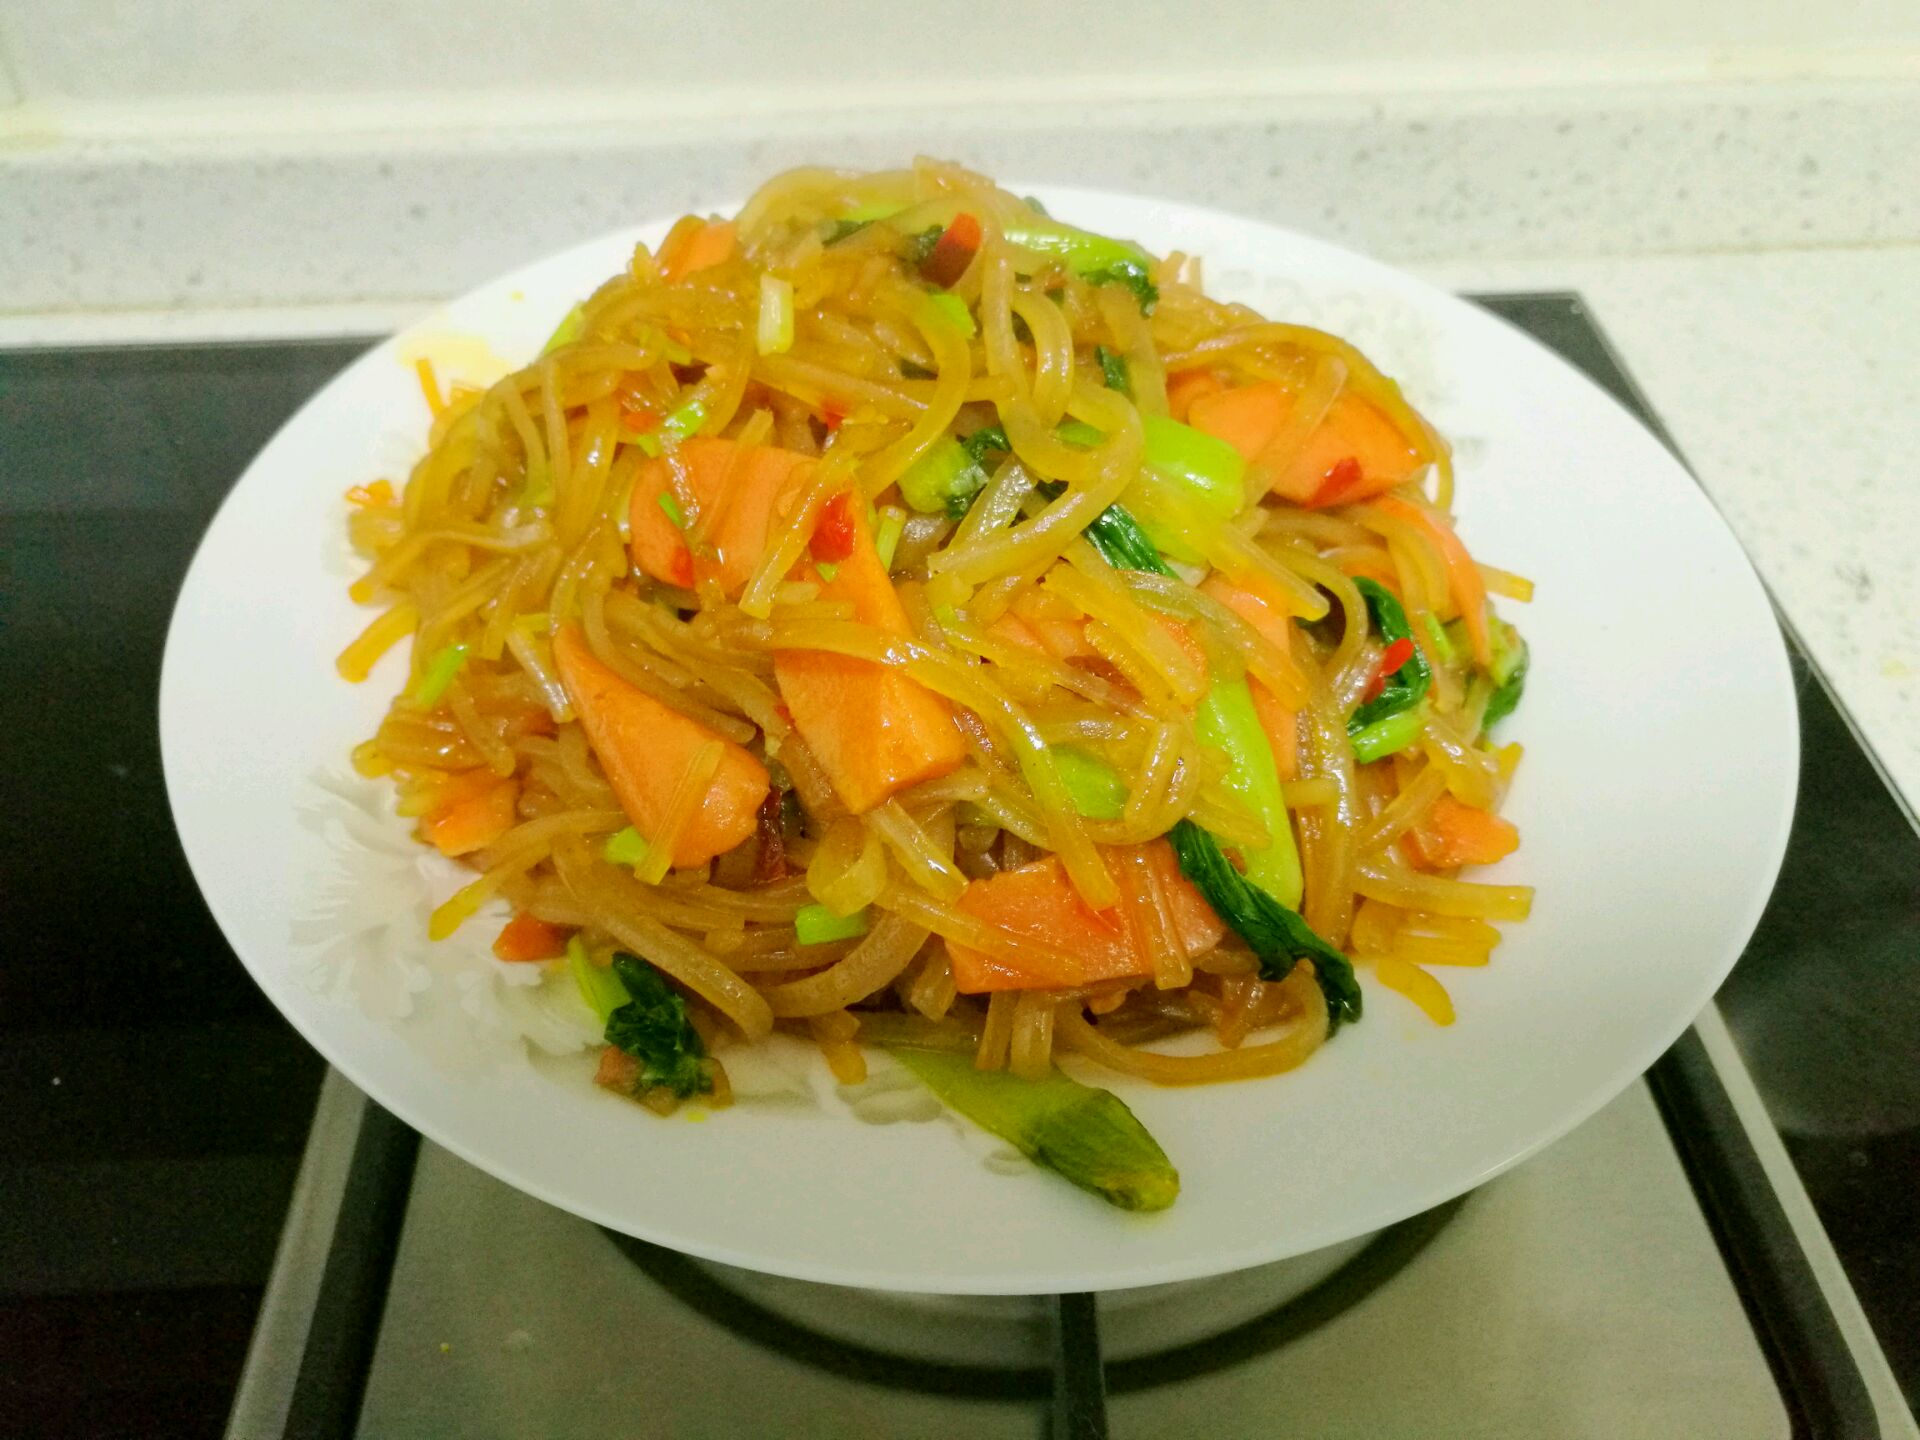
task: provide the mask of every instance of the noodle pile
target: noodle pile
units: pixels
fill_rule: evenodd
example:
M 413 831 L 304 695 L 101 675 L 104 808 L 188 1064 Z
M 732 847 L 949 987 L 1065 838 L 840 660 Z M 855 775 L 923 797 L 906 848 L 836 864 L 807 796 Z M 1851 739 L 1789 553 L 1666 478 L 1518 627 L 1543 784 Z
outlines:
M 483 912 L 513 912 L 496 953 L 550 965 L 553 984 L 624 951 L 664 976 L 714 1057 L 714 1097 L 725 1099 L 725 1049 L 788 1030 L 816 1043 L 841 1081 L 865 1075 L 863 1043 L 967 1050 L 980 1069 L 1043 1077 L 1059 1052 L 1165 1085 L 1265 1076 L 1302 1064 L 1340 1019 L 1325 956 L 1272 964 L 1188 882 L 1163 836 L 1200 836 L 1337 951 L 1444 1024 L 1453 1014 L 1435 968 L 1483 965 L 1530 892 L 1457 877 L 1513 845 L 1499 810 L 1521 750 L 1488 737 L 1489 709 L 1511 708 L 1517 637 L 1493 615 L 1486 594 L 1526 599 L 1527 582 L 1471 561 L 1452 532 L 1453 477 L 1446 445 L 1363 355 L 1338 338 L 1208 298 L 1192 257 L 1155 258 L 1077 231 L 955 166 L 924 162 L 891 174 L 796 171 L 769 182 L 731 223 L 688 218 L 587 299 L 537 360 L 483 391 L 425 383 L 435 412 L 428 451 L 398 493 L 383 481 L 352 491 L 351 539 L 370 567 L 351 593 L 381 611 L 338 664 L 355 681 L 401 639 L 413 642 L 410 678 L 354 764 L 393 781 L 398 811 L 474 876 L 431 920 L 436 939 Z M 1154 482 L 1156 444 L 1195 433 L 1242 468 Z M 604 693 L 659 708 L 661 742 L 593 727 Z M 870 549 L 890 577 L 901 624 L 842 592 Z M 1243 763 L 1206 720 L 1212 695 L 1238 706 L 1259 751 Z M 1419 671 L 1419 700 L 1369 728 L 1355 713 Z M 1235 473 L 1238 493 L 1208 510 L 1207 474 Z M 1202 1054 L 1151 1048 L 1187 1031 L 1212 1037 Z M 1118 538 L 1152 536 L 1142 560 L 1116 563 Z M 730 842 L 691 863 L 707 833 Z

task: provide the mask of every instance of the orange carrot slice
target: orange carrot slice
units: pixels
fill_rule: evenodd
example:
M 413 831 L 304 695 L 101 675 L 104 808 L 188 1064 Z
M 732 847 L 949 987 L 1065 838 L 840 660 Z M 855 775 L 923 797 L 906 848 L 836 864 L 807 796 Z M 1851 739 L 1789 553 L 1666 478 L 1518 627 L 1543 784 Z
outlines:
M 493 955 L 505 962 L 534 962 L 555 959 L 564 954 L 571 930 L 539 919 L 528 912 L 521 912 L 507 922 L 492 945 Z
M 1117 907 L 1104 912 L 1092 910 L 1074 888 L 1057 856 L 1050 857 L 970 883 L 955 908 L 1010 934 L 1044 940 L 1020 967 L 949 941 L 948 947 L 956 989 L 967 994 L 1006 990 L 1067 988 L 1111 980 L 1144 977 L 1154 973 L 1153 959 L 1139 945 L 1125 917 L 1132 898 L 1130 887 Z M 1182 947 L 1189 959 L 1217 945 L 1225 932 L 1218 917 L 1180 870 L 1171 848 L 1163 839 L 1142 848 L 1165 897 Z M 1113 865 L 1110 870 L 1126 888 L 1140 883 L 1132 865 Z M 1070 969 L 1057 967 L 1053 957 L 1064 954 L 1075 962 Z
M 731 257 L 735 248 L 736 230 L 734 222 L 708 222 L 691 229 L 679 243 L 664 248 L 658 260 L 662 277 L 670 283 L 680 280 L 693 273 L 719 264 Z
M 968 754 L 947 702 L 894 669 L 868 661 L 816 651 L 782 651 L 775 659 L 775 679 L 797 729 L 824 769 L 840 799 L 856 814 L 874 808 L 902 788 L 952 772 Z M 822 587 L 820 599 L 851 603 L 856 621 L 894 635 L 910 635 L 912 629 L 875 546 L 861 505 L 848 506 L 852 535 L 848 553 Z
M 579 630 L 566 626 L 554 635 L 554 655 L 559 674 L 612 789 L 643 838 L 656 832 L 667 816 L 684 774 L 705 745 L 714 741 L 724 746 L 718 768 L 695 814 L 683 826 L 673 847 L 672 864 L 677 867 L 700 865 L 741 843 L 755 832 L 757 812 L 770 786 L 767 771 L 749 752 L 635 687 L 595 658 Z
M 449 856 L 460 856 L 487 847 L 512 828 L 517 819 L 518 784 L 511 779 L 502 779 L 484 768 L 454 779 L 436 798 L 436 807 L 421 820 L 420 836 Z
M 677 461 L 664 456 L 645 461 L 636 474 L 630 501 L 631 554 L 637 568 L 665 583 L 691 588 L 698 573 L 713 571 L 730 597 L 743 589 L 766 547 L 772 527 L 814 463 L 809 457 L 773 446 L 743 446 L 732 440 L 695 437 L 678 446 Z M 689 549 L 688 536 L 669 510 L 680 512 L 673 485 L 674 465 L 679 464 L 699 508 L 699 518 L 684 516 L 704 538 L 698 558 Z
M 1514 824 L 1488 811 L 1467 805 L 1444 792 L 1435 804 L 1427 820 L 1407 833 L 1407 849 L 1420 868 L 1435 870 L 1494 863 L 1517 850 L 1520 836 Z

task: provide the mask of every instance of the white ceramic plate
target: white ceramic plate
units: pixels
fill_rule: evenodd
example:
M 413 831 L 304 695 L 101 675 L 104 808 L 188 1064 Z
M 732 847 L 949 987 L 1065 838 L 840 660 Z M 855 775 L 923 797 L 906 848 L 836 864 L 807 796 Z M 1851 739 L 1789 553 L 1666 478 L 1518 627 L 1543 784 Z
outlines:
M 1110 1079 L 1179 1165 L 1184 1192 L 1169 1213 L 1131 1217 L 1000 1153 L 992 1140 L 955 1123 L 870 1123 L 925 1114 L 883 1080 L 849 1103 L 797 1045 L 748 1078 L 768 1098 L 664 1121 L 591 1087 L 585 1057 L 545 1057 L 578 1041 L 577 1014 L 487 955 L 488 924 L 434 947 L 424 940 L 424 908 L 454 888 L 456 872 L 408 841 L 372 786 L 345 778 L 348 749 L 371 732 L 402 672 L 395 655 L 362 687 L 340 683 L 331 660 L 369 617 L 346 600 L 342 490 L 381 474 L 403 477 L 428 420 L 409 360 L 425 352 L 446 372 L 485 381 L 534 354 L 556 320 L 665 223 L 587 243 L 486 285 L 350 366 L 276 435 L 217 515 L 180 595 L 165 659 L 160 712 L 167 783 L 190 862 L 227 937 L 267 994 L 329 1061 L 423 1134 L 511 1184 L 597 1222 L 712 1259 L 818 1281 L 933 1292 L 1008 1293 L 1120 1288 L 1223 1272 L 1326 1246 L 1393 1222 L 1479 1184 L 1564 1133 L 1643 1072 L 1709 999 L 1757 923 L 1783 853 L 1796 785 L 1796 712 L 1781 638 L 1763 588 L 1698 487 L 1636 421 L 1561 360 L 1479 309 L 1378 264 L 1295 233 L 1173 203 L 1042 187 L 1051 212 L 1095 230 L 1204 256 L 1209 289 L 1280 317 L 1322 324 L 1357 339 L 1459 446 L 1461 530 L 1477 557 L 1538 579 L 1536 603 L 1504 606 L 1534 647 L 1528 694 L 1508 729 L 1528 750 L 1507 810 L 1525 836 L 1521 852 L 1487 876 L 1537 886 L 1537 906 L 1483 969 L 1443 971 L 1460 1019 L 1442 1030 L 1367 978 L 1367 1015 L 1295 1074 L 1250 1083 L 1171 1091 Z

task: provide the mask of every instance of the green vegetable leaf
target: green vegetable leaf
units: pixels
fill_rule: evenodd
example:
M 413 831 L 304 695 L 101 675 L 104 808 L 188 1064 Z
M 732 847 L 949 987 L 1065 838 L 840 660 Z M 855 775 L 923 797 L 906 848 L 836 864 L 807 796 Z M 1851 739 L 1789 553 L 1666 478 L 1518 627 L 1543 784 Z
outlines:
M 1326 999 L 1329 1012 L 1329 1035 L 1345 1022 L 1361 1019 L 1363 998 L 1348 959 L 1311 929 L 1300 916 L 1248 881 L 1227 859 L 1216 838 L 1183 818 L 1168 834 L 1181 868 L 1223 920 L 1255 952 L 1263 979 L 1283 980 L 1300 958 L 1312 960 L 1316 980 Z
M 1508 716 L 1516 708 L 1522 696 L 1530 664 L 1530 649 L 1515 627 L 1504 622 L 1496 622 L 1493 633 L 1492 677 L 1497 687 L 1490 698 L 1483 715 L 1483 729 Z
M 612 1012 L 606 1023 L 605 1040 L 641 1062 L 642 1068 L 635 1086 L 641 1090 L 664 1087 L 680 1098 L 712 1090 L 712 1073 L 702 1040 L 692 1025 L 684 998 L 667 985 L 656 969 L 623 952 L 613 956 L 612 971 L 629 996 L 628 1002 Z
M 1388 677 L 1379 694 L 1357 707 L 1348 722 L 1348 734 L 1353 736 L 1388 718 L 1410 710 L 1425 696 L 1431 684 L 1432 672 L 1417 644 L 1408 659 Z M 1398 600 L 1379 583 L 1364 577 L 1356 577 L 1354 583 L 1361 593 L 1381 638 L 1390 644 L 1401 639 L 1413 640 L 1411 627 Z
M 936 224 L 906 238 L 902 245 L 902 256 L 910 267 L 917 269 L 927 261 L 944 230 L 944 226 Z
M 891 1052 L 947 1105 L 1015 1147 L 1030 1159 L 1123 1210 L 1157 1211 L 1171 1206 L 1179 1192 L 1179 1175 L 1164 1151 L 1123 1101 L 1109 1091 L 1081 1084 L 1055 1071 L 1042 1080 L 1026 1080 L 1004 1071 L 976 1071 L 970 1055 L 902 1047 Z
M 830 246 L 842 241 L 873 223 L 872 219 L 849 219 L 843 218 L 832 221 L 824 239 L 824 244 Z
M 1137 520 L 1122 506 L 1116 503 L 1097 515 L 1083 533 L 1106 560 L 1116 568 L 1138 570 L 1166 576 L 1174 574 Z M 1062 482 L 1044 482 L 1037 488 L 1046 499 L 1055 499 L 1066 490 Z
M 1159 293 L 1146 266 L 1138 261 L 1125 260 L 1103 268 L 1088 272 L 1083 276 L 1090 284 L 1097 285 L 1112 283 L 1123 285 L 1135 294 L 1143 315 L 1151 315 L 1157 305 Z
M 1126 395 L 1131 395 L 1129 367 L 1125 357 L 1100 345 L 1095 348 L 1094 356 L 1103 376 L 1106 387 Z
M 984 466 L 988 453 L 1011 453 L 1011 444 L 1002 426 L 992 424 L 966 437 L 960 442 L 974 462 Z
M 988 478 L 985 468 L 969 446 L 948 438 L 936 441 L 898 480 L 902 498 L 915 510 L 924 513 L 945 513 L 955 518 L 964 512 Z

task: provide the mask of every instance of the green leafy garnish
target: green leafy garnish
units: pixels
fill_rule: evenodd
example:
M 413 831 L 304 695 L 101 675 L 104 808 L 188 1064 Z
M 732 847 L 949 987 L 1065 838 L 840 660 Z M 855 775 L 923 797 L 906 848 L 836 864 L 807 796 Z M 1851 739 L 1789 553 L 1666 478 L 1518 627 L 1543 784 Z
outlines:
M 1496 686 L 1483 714 L 1483 728 L 1489 727 L 1512 712 L 1520 701 L 1526 681 L 1530 660 L 1529 648 L 1515 627 L 1503 621 L 1496 621 L 1494 626 L 1491 674 Z
M 991 453 L 1011 453 L 1011 446 L 1003 427 L 995 424 L 983 428 L 964 438 L 960 443 L 974 462 L 984 466 L 987 455 Z
M 945 513 L 954 518 L 963 515 L 977 493 L 988 481 L 986 470 L 969 445 L 947 438 L 935 442 L 898 480 L 902 498 L 914 509 L 923 513 Z
M 1405 662 L 1387 677 L 1379 694 L 1356 708 L 1347 725 L 1349 735 L 1353 736 L 1387 718 L 1412 709 L 1426 694 L 1431 684 L 1431 670 L 1422 652 L 1415 644 Z M 1398 600 L 1379 583 L 1365 577 L 1355 577 L 1354 583 L 1362 596 L 1381 639 L 1389 644 L 1403 639 L 1412 642 L 1411 626 Z
M 944 226 L 936 224 L 906 238 L 902 245 L 901 254 L 911 268 L 917 269 L 927 261 L 944 230 Z
M 1132 291 L 1138 301 L 1143 315 L 1151 315 L 1157 305 L 1159 293 L 1146 265 L 1136 261 L 1126 260 L 1085 274 L 1084 278 L 1092 285 L 1120 284 Z
M 712 1090 L 712 1073 L 703 1042 L 691 1023 L 685 999 L 670 987 L 653 967 L 624 952 L 615 954 L 611 970 L 630 998 L 606 1020 L 605 1041 L 641 1061 L 641 1069 L 633 1087 L 636 1094 L 660 1086 L 680 1098 Z
M 1125 1103 L 1109 1091 L 1081 1084 L 1055 1071 L 1038 1080 L 1027 1080 L 1004 1071 L 976 1071 L 971 1055 L 901 1047 L 891 1052 L 947 1105 L 1024 1153 L 1029 1159 L 1125 1210 L 1156 1211 L 1169 1207 L 1179 1194 L 1179 1176 L 1166 1154 Z
M 831 221 L 823 243 L 829 246 L 833 245 L 864 229 L 874 222 L 870 219 L 849 219 L 844 218 Z
M 1328 1006 L 1330 1035 L 1343 1023 L 1361 1019 L 1363 1000 L 1349 960 L 1307 925 L 1300 916 L 1248 881 L 1229 861 L 1216 838 L 1184 818 L 1168 834 L 1183 873 L 1196 886 L 1225 923 L 1239 935 L 1256 956 L 1263 980 L 1284 980 L 1299 959 L 1309 959 Z
M 1110 350 L 1103 345 L 1097 345 L 1094 352 L 1095 359 L 1102 373 L 1106 387 L 1127 395 L 1131 395 L 1129 368 L 1125 357 Z

